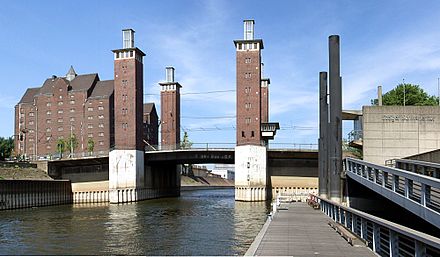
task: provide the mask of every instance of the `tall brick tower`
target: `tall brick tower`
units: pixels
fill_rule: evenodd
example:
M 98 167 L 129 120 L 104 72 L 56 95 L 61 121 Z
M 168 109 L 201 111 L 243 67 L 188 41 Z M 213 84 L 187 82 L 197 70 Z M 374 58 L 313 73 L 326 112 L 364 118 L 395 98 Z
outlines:
M 132 195 L 126 196 L 133 201 L 138 200 L 136 190 L 132 189 L 142 188 L 144 184 L 144 147 L 142 139 L 143 137 L 143 58 L 145 55 L 141 50 L 134 46 L 134 30 L 130 29 L 123 29 L 123 49 L 111 50 L 114 54 L 114 116 L 115 144 L 114 148 L 109 155 L 109 176 L 110 202 L 115 203 L 124 201 L 118 191 L 129 189 Z
M 175 69 L 172 67 L 166 67 L 166 82 L 159 83 L 161 90 L 161 149 L 165 150 L 166 149 L 170 150 L 179 148 L 180 140 L 180 91 L 181 85 L 177 82 L 174 81 L 174 73 Z
M 264 77 L 264 65 L 262 62 L 261 67 L 261 123 L 268 123 L 269 121 L 269 91 L 270 79 Z
M 254 20 L 244 20 L 244 40 L 234 40 L 236 51 L 236 95 L 237 99 L 236 112 L 236 130 L 237 128 L 236 141 L 237 145 L 235 149 L 235 167 L 236 171 L 235 180 L 235 199 L 241 201 L 266 201 L 269 195 L 267 189 L 268 182 L 267 169 L 267 151 L 266 147 L 262 145 L 261 126 L 262 110 L 261 53 L 263 46 L 263 41 L 260 39 L 254 39 Z
M 254 20 L 244 20 L 244 40 L 234 40 L 236 51 L 236 95 L 237 115 L 236 126 L 237 130 L 236 135 L 236 140 L 237 146 L 242 145 L 261 145 L 261 131 L 260 129 L 261 117 L 261 51 L 263 48 L 263 41 L 260 39 L 254 39 Z

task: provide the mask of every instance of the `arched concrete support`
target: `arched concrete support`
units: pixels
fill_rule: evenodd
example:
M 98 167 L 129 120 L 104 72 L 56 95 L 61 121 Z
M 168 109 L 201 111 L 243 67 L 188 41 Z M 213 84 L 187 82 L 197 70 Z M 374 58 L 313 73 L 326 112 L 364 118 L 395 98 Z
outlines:
M 242 201 L 264 201 L 268 200 L 270 196 L 268 188 L 267 160 L 267 148 L 263 146 L 247 145 L 237 146 L 235 149 L 235 200 Z

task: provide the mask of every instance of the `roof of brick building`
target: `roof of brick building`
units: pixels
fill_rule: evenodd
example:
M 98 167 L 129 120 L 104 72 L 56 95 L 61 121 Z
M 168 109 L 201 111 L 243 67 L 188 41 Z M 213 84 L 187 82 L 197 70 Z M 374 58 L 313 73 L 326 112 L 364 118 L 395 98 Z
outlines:
M 94 88 L 92 93 L 90 96 L 90 98 L 106 98 L 110 97 L 114 90 L 114 80 L 107 80 L 103 81 L 98 81 L 96 84 L 95 88 Z

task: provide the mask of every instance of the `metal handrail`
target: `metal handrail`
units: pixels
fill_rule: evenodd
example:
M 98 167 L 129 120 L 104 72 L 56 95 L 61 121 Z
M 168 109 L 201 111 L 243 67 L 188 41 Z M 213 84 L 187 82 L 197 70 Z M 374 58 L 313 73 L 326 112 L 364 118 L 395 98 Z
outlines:
M 367 246 L 375 252 L 382 256 L 414 256 L 418 257 L 425 256 L 440 256 L 440 239 L 435 237 L 380 218 L 363 212 L 337 203 L 313 194 L 310 194 L 310 201 L 318 203 L 321 210 L 328 216 L 336 222 L 340 224 L 367 242 Z
M 440 179 L 435 178 L 403 170 L 396 168 L 383 166 L 351 158 L 345 158 L 345 169 L 347 176 L 368 187 L 374 191 L 382 195 L 391 200 L 434 225 L 440 228 Z

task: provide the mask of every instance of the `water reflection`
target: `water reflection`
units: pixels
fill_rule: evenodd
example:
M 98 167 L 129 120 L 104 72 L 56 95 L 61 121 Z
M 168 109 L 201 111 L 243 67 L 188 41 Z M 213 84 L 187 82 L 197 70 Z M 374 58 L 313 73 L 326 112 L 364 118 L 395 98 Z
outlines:
M 122 205 L 88 205 L 60 206 L 0 212 L 0 255 L 145 255 L 243 255 L 264 223 L 268 207 L 265 203 L 254 203 L 234 202 L 234 189 L 222 190 L 203 190 L 182 192 L 181 197 L 154 200 Z

